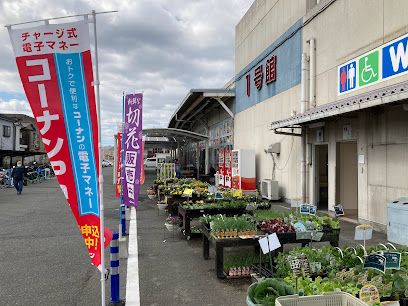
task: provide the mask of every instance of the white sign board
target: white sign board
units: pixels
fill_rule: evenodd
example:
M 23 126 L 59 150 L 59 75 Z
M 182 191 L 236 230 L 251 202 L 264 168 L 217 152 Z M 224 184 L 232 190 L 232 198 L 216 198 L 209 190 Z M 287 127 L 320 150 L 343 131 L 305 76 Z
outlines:
M 269 235 L 258 240 L 261 247 L 263 254 L 266 254 L 270 252 L 280 248 L 281 246 L 281 244 L 278 238 L 276 233 L 273 233 Z
M 355 240 L 368 240 L 372 239 L 373 229 L 371 226 L 367 225 L 360 225 L 355 228 Z

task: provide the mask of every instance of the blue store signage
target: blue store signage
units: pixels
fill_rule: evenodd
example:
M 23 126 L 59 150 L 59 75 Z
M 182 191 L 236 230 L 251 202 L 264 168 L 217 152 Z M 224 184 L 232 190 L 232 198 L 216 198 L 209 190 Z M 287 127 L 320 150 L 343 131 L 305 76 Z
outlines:
M 244 68 L 235 76 L 235 85 L 236 97 L 235 114 L 247 109 L 278 94 L 287 90 L 300 83 L 301 73 L 302 34 L 302 20 L 300 19 Z
M 383 71 L 382 75 L 383 79 L 398 75 L 408 71 L 408 35 L 404 35 L 403 38 L 400 38 L 396 41 L 382 48 L 382 63 Z
M 363 88 L 391 78 L 400 76 L 408 73 L 408 34 L 406 34 L 390 42 L 376 48 L 345 63 L 338 66 L 338 75 L 337 86 L 339 95 Z

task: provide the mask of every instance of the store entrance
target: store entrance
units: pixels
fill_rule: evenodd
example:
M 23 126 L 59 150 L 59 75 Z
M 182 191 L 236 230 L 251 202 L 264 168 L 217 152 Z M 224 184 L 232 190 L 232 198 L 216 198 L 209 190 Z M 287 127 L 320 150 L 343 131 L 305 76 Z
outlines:
M 315 160 L 316 158 L 315 167 L 315 174 L 316 172 L 315 178 L 316 182 L 315 184 L 316 188 L 315 192 L 316 196 L 316 204 L 319 210 L 328 211 L 328 147 L 327 143 L 322 145 L 315 145 Z
M 354 142 L 346 142 L 344 143 L 337 143 L 336 166 L 336 204 L 340 204 L 343 206 L 345 217 L 358 220 L 358 183 L 357 144 Z

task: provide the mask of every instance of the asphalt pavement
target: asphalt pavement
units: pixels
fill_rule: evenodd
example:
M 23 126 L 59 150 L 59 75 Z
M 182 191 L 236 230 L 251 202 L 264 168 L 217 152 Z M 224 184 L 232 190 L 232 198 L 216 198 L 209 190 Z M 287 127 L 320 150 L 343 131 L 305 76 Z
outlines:
M 245 305 L 246 291 L 250 283 L 249 279 L 243 280 L 221 280 L 216 277 L 213 247 L 210 250 L 210 260 L 204 260 L 202 256 L 202 244 L 200 237 L 192 238 L 189 242 L 179 233 L 168 232 L 164 225 L 166 215 L 162 212 L 158 213 L 155 200 L 150 200 L 146 195 L 146 189 L 152 185 L 154 176 L 148 172 L 145 184 L 141 187 L 140 202 L 137 212 L 137 224 L 139 255 L 140 292 L 141 306 L 178 306 Z
M 0 190 L 0 305 L 100 305 L 100 272 L 91 264 L 86 247 L 80 234 L 75 220 L 59 186 L 56 179 L 53 178 L 44 182 L 25 186 L 21 195 L 17 195 L 14 188 Z M 105 181 L 104 187 L 105 211 L 105 224 L 112 230 L 118 230 L 119 218 L 118 202 L 115 198 L 112 182 L 112 166 L 103 170 Z M 126 274 L 126 260 L 121 260 L 121 297 L 125 296 Z M 108 305 L 110 298 L 110 282 L 106 281 L 106 300 Z M 105 261 L 108 268 L 109 262 L 109 248 L 107 247 Z

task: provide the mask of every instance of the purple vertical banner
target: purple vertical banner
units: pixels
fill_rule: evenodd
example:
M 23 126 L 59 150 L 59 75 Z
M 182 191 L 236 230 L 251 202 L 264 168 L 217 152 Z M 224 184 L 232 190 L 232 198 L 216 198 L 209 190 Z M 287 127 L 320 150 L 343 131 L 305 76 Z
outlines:
M 138 200 L 140 184 L 141 165 L 144 153 L 142 150 L 142 114 L 143 96 L 140 92 L 136 94 L 129 94 L 125 96 L 124 107 L 124 122 L 123 139 L 124 159 L 123 180 L 122 184 L 123 190 L 122 194 L 123 198 L 123 203 L 128 206 L 138 206 Z

